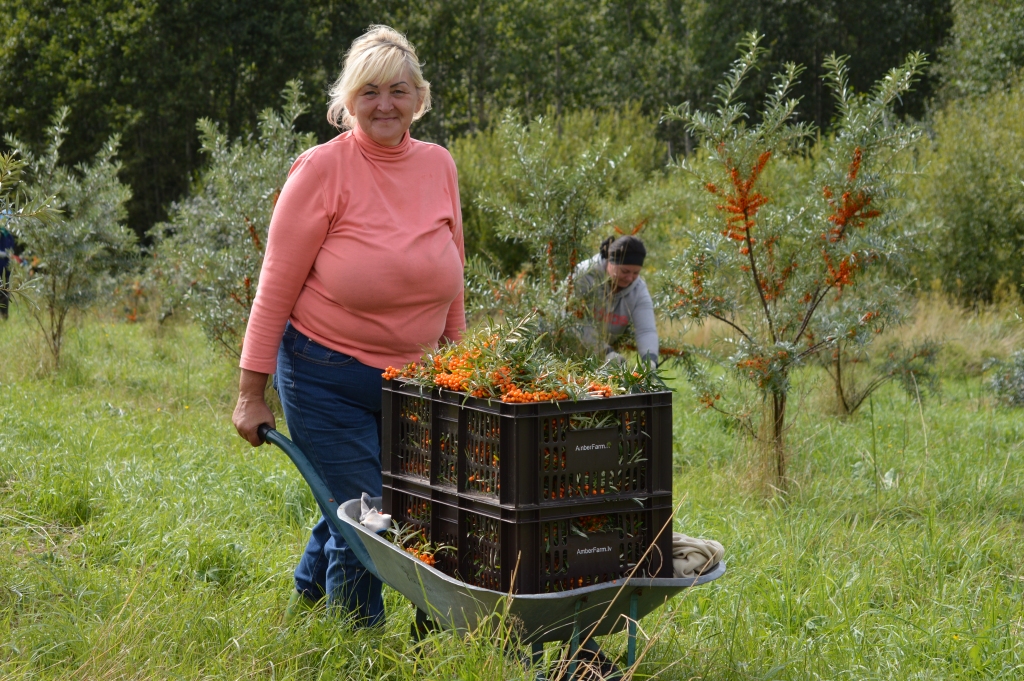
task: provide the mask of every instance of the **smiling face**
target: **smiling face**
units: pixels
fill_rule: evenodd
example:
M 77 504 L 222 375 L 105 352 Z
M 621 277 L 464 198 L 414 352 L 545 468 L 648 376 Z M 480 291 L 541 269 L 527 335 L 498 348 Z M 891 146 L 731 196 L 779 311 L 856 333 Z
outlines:
M 610 279 L 612 280 L 615 290 L 620 290 L 625 288 L 634 282 L 639 275 L 642 268 L 640 265 L 627 265 L 608 262 L 606 270 Z
M 407 68 L 387 83 L 370 83 L 363 86 L 358 90 L 349 108 L 356 118 L 359 128 L 373 140 L 384 146 L 395 146 L 400 143 L 405 132 L 409 129 L 420 100 L 418 91 L 413 85 L 413 80 Z

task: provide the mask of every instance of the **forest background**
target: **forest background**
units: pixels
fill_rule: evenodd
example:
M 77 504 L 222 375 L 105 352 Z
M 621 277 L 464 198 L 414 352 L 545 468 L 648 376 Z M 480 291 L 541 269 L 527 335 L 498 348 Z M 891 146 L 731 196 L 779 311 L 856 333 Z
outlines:
M 853 55 L 854 85 L 863 90 L 915 48 L 934 56 L 949 34 L 953 18 L 949 0 L 826 2 L 667 0 L 631 2 L 538 1 L 496 2 L 489 0 L 344 2 L 325 0 L 170 2 L 154 0 L 90 0 L 68 3 L 45 0 L 5 0 L 0 19 L 5 40 L 0 48 L 0 130 L 38 144 L 53 113 L 62 105 L 73 110 L 63 154 L 70 166 L 93 156 L 113 131 L 122 134 L 123 181 L 133 188 L 128 224 L 140 235 L 166 216 L 169 203 L 182 197 L 202 160 L 195 122 L 203 117 L 224 123 L 230 139 L 252 132 L 262 109 L 280 104 L 279 94 L 289 79 L 301 79 L 312 111 L 297 122 L 299 130 L 315 132 L 320 143 L 337 134 L 321 115 L 327 87 L 338 74 L 347 46 L 372 23 L 387 23 L 406 33 L 418 50 L 434 94 L 434 111 L 415 128 L 416 137 L 448 146 L 456 138 L 487 128 L 504 107 L 515 107 L 525 116 L 639 103 L 644 114 L 657 116 L 670 103 L 705 102 L 736 54 L 735 45 L 746 32 L 756 29 L 770 37 L 771 57 L 760 77 L 767 80 L 782 62 L 792 60 L 807 66 L 801 113 L 825 128 L 832 113 L 831 99 L 820 85 L 823 58 L 830 52 Z M 906 104 L 906 112 L 921 117 L 937 80 L 930 76 Z M 690 147 L 680 125 L 659 131 L 672 155 Z M 763 91 L 763 81 L 752 83 L 752 91 Z
M 608 140 L 608 157 L 630 153 L 609 185 L 622 193 L 602 217 L 628 230 L 640 216 L 659 215 L 664 224 L 648 226 L 652 276 L 678 247 L 671 228 L 699 220 L 675 164 L 701 154 L 681 123 L 661 121 L 667 107 L 687 102 L 705 111 L 747 31 L 764 33 L 767 52 L 738 95 L 754 111 L 785 61 L 807 66 L 796 87 L 797 120 L 815 125 L 819 141 L 834 135 L 838 112 L 823 79 L 829 53 L 848 54 L 851 85 L 862 93 L 916 49 L 931 63 L 895 113 L 924 132 L 911 150 L 896 200 L 900 226 L 911 238 L 906 305 L 917 317 L 888 336 L 946 340 L 938 373 L 943 392 L 881 390 L 853 417 L 836 415 L 821 373 L 804 374 L 791 432 L 795 483 L 783 503 L 745 494 L 743 438 L 729 425 L 677 392 L 675 465 L 682 528 L 722 539 L 729 549 L 730 580 L 673 608 L 655 628 L 650 674 L 677 663 L 679 644 L 698 652 L 667 678 L 830 678 L 855 669 L 879 678 L 1017 678 L 1024 665 L 1020 524 L 1021 432 L 1015 406 L 1024 403 L 1024 354 L 991 369 L 1023 345 L 1018 302 L 1024 282 L 1024 102 L 1024 4 L 1021 0 L 797 2 L 779 0 L 615 2 L 156 2 L 0 1 L 0 132 L 36 150 L 53 143 L 52 119 L 67 107 L 60 165 L 91 164 L 64 177 L 102 177 L 109 194 L 98 201 L 88 182 L 70 183 L 72 226 L 126 223 L 147 249 L 161 234 L 219 212 L 214 196 L 232 209 L 203 223 L 250 245 L 237 212 L 257 203 L 266 219 L 275 185 L 299 149 L 337 134 L 322 118 L 327 91 L 348 46 L 370 23 L 391 23 L 414 41 L 435 94 L 435 110 L 413 128 L 414 136 L 448 146 L 459 163 L 468 252 L 491 254 L 503 277 L 513 277 L 532 255 L 522 244 L 507 243 L 486 200 L 503 179 L 502 125 L 546 118 L 528 130 L 562 148 Z M 202 340 L 186 313 L 158 323 L 158 305 L 145 320 L 134 306 L 149 282 L 130 269 L 111 305 L 90 306 L 55 372 L 17 300 L 0 346 L 4 423 L 0 436 L 0 523 L 4 528 L 0 628 L 11 675 L 117 676 L 162 659 L 172 676 L 275 674 L 416 677 L 425 657 L 399 652 L 373 669 L 372 640 L 353 633 L 340 645 L 333 625 L 314 619 L 281 636 L 276 622 L 291 565 L 314 512 L 307 490 L 276 452 L 250 451 L 225 426 L 232 400 L 233 364 Z M 486 639 L 476 648 L 438 645 L 438 676 L 481 676 L 495 653 Z M 399 615 L 386 635 L 400 652 L 409 623 Z M 779 172 L 772 181 L 788 197 L 804 178 Z M 269 168 L 275 176 L 263 184 L 242 182 Z M 258 245 L 237 268 L 258 268 Z M 292 80 L 303 89 L 281 106 Z M 219 307 L 200 326 L 217 324 Z
M 333 0 L 162 2 L 155 0 L 91 0 L 69 3 L 46 0 L 4 0 L 0 14 L 0 130 L 38 148 L 44 141 L 52 117 L 63 105 L 71 109 L 60 157 L 69 167 L 93 157 L 113 133 L 121 134 L 119 178 L 132 189 L 126 224 L 145 240 L 149 229 L 167 218 L 171 204 L 187 194 L 205 161 L 196 122 L 206 117 L 222 125 L 229 140 L 254 134 L 261 110 L 280 105 L 280 93 L 291 78 L 301 80 L 309 110 L 295 124 L 322 143 L 337 133 L 322 117 L 326 88 L 338 72 L 346 47 L 374 21 L 404 30 L 417 47 L 434 92 L 434 111 L 413 130 L 419 138 L 445 145 L 493 127 L 506 107 L 514 107 L 524 118 L 586 110 L 609 111 L 632 103 L 653 122 L 663 161 L 685 156 L 695 146 L 680 123 L 655 123 L 666 107 L 687 101 L 703 106 L 736 54 L 735 45 L 750 29 L 767 35 L 767 60 L 745 86 L 748 99 L 763 91 L 784 62 L 792 61 L 807 67 L 794 93 L 801 98 L 797 115 L 827 133 L 835 112 L 833 101 L 821 78 L 828 53 L 850 54 L 851 85 L 862 92 L 915 49 L 928 54 L 933 65 L 899 107 L 900 114 L 931 123 L 932 141 L 945 130 L 956 150 L 969 152 L 959 165 L 988 165 L 975 187 L 996 199 L 952 200 L 945 193 L 959 181 L 938 167 L 931 192 L 944 215 L 918 211 L 922 223 L 935 222 L 975 256 L 956 255 L 956 244 L 940 248 L 941 235 L 933 233 L 936 274 L 969 299 L 990 300 L 1000 277 L 1021 285 L 1020 273 L 961 276 L 988 256 L 1001 263 L 1021 253 L 1024 226 L 1014 168 L 998 167 L 1013 149 L 983 122 L 986 110 L 1007 111 L 1005 95 L 1024 61 L 1021 3 L 1014 0 L 858 0 L 851 2 L 665 0 L 622 2 L 453 0 L 444 2 L 340 2 Z M 473 187 L 463 195 L 470 249 L 496 244 L 474 203 Z M 989 148 L 1005 152 L 985 162 Z

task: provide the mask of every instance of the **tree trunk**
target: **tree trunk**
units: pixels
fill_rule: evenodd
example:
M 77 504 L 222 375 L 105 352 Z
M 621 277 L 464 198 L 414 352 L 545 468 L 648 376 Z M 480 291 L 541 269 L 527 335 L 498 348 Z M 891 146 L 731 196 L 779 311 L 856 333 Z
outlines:
M 773 486 L 778 490 L 785 491 L 787 487 L 787 455 L 784 438 L 785 430 L 786 393 L 772 394 L 772 398 L 771 451 L 771 473 L 773 480 Z
M 845 416 L 851 413 L 845 394 L 842 381 L 842 361 L 840 349 L 837 347 L 833 362 L 835 371 L 834 379 L 836 394 L 836 409 L 839 415 Z

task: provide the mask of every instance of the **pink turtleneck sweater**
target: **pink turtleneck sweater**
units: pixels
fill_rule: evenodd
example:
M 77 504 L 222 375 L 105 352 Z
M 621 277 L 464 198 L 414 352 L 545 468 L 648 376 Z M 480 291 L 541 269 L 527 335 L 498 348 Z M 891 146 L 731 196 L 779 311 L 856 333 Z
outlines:
M 259 285 L 246 331 L 240 363 L 241 368 L 267 374 L 276 372 L 276 358 L 286 322 L 322 345 L 351 356 L 371 367 L 400 366 L 420 358 L 424 347 L 435 347 L 442 337 L 457 341 L 465 327 L 463 296 L 464 247 L 456 166 L 445 148 L 411 139 L 408 132 L 397 147 L 380 146 L 357 128 L 303 153 L 293 164 L 273 213 Z

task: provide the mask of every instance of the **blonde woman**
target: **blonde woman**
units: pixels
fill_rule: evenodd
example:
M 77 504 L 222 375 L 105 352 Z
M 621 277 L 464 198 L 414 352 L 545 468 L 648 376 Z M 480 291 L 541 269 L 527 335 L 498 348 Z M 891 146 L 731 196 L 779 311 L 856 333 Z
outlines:
M 295 161 L 274 210 L 259 286 L 244 339 L 239 396 L 232 420 L 241 437 L 258 446 L 257 427 L 275 421 L 263 398 L 268 375 L 273 373 L 291 436 L 318 469 L 337 500 L 381 495 L 381 371 L 389 365 L 400 366 L 419 358 L 424 347 L 459 338 L 464 329 L 463 284 L 464 249 L 457 176 L 453 160 L 445 148 L 411 139 L 408 128 L 430 109 L 430 85 L 424 79 L 413 47 L 402 34 L 384 26 L 373 26 L 352 44 L 342 71 L 332 89 L 327 120 L 348 131 L 305 152 Z M 365 571 L 343 539 L 321 518 L 295 571 L 295 591 L 289 605 L 289 615 L 325 596 L 330 606 L 351 611 L 362 624 L 378 624 L 384 616 L 380 582 Z

